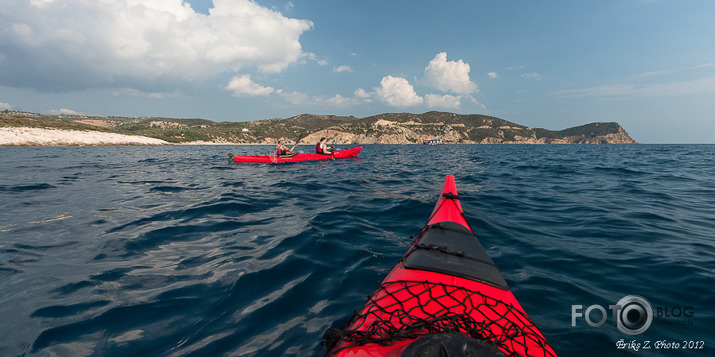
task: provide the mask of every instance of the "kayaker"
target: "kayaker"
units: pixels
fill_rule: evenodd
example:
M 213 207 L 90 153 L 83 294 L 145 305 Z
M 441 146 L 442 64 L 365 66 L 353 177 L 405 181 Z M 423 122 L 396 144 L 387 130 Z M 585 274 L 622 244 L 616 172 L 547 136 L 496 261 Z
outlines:
M 276 147 L 276 155 L 288 155 L 292 154 L 293 148 L 288 149 L 285 145 L 285 140 L 284 138 L 280 138 L 277 146 Z
M 321 154 L 328 155 L 332 155 L 334 147 L 334 145 L 329 148 L 327 146 L 325 137 L 322 137 L 318 143 L 316 145 L 316 153 Z

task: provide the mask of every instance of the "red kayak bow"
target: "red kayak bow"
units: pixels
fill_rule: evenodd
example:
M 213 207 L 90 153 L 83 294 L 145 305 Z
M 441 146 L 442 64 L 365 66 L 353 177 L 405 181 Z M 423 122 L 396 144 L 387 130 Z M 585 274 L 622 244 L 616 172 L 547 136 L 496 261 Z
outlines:
M 447 175 L 442 192 L 426 226 L 403 258 L 392 270 L 363 306 L 341 330 L 331 329 L 326 334 L 324 343 L 327 356 L 556 356 L 555 352 L 539 330 L 528 317 L 510 290 L 500 271 L 487 254 L 465 219 L 453 176 Z

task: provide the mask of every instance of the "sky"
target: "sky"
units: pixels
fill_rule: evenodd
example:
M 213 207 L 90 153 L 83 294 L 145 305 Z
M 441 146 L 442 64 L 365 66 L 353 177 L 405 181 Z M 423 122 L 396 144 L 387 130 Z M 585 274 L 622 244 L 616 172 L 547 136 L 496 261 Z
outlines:
M 16 110 L 47 114 L 76 114 L 99 116 L 202 118 L 217 121 L 243 121 L 289 117 L 305 113 L 368 116 L 391 112 L 421 113 L 434 110 L 466 114 L 487 114 L 527 126 L 558 130 L 593 122 L 616 121 L 636 140 L 643 143 L 715 143 L 715 2 L 710 0 L 494 1 L 466 0 L 439 1 L 307 0 L 0 0 L 0 110 Z

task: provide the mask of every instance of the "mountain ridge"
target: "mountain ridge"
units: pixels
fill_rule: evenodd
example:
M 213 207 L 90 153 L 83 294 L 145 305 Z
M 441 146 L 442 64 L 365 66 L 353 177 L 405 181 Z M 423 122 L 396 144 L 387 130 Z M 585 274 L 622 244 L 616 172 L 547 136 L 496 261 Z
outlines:
M 351 116 L 302 114 L 287 118 L 279 118 L 242 122 L 215 122 L 204 119 L 184 119 L 153 117 L 128 118 L 124 117 L 101 117 L 77 115 L 45 115 L 13 111 L 0 112 L 0 126 L 22 127 L 48 127 L 61 129 L 92 130 L 147 136 L 176 143 L 198 141 L 218 143 L 273 144 L 282 137 L 292 140 L 302 135 L 302 142 L 317 142 L 322 136 L 339 144 L 422 144 L 427 140 L 450 144 L 636 144 L 622 126 L 615 122 L 596 122 L 559 130 L 550 130 L 542 128 L 533 128 L 495 117 L 479 114 L 461 114 L 433 111 L 420 114 L 404 113 L 385 113 L 362 118 Z

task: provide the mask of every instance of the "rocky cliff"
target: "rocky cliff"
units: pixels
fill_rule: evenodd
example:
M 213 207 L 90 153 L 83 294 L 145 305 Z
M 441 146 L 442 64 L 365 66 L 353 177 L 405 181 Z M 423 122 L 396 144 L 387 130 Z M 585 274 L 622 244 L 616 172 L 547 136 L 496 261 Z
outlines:
M 7 113 L 0 113 L 0 126 L 29 127 L 51 127 L 81 130 L 97 130 L 146 136 L 173 142 L 197 142 L 263 144 L 274 144 L 282 137 L 293 140 L 302 134 L 302 143 L 316 143 L 322 136 L 339 144 L 421 144 L 430 139 L 441 143 L 475 144 L 637 144 L 617 122 L 592 123 L 557 131 L 525 126 L 494 117 L 476 114 L 466 115 L 442 112 L 429 112 L 421 114 L 401 113 L 389 113 L 363 118 L 348 116 L 320 115 L 305 114 L 285 119 L 274 119 L 245 122 L 216 122 L 200 119 L 91 117 L 81 116 L 45 116 L 29 113 Z
M 275 138 L 282 136 L 293 138 L 300 132 L 307 133 L 302 142 L 317 142 L 322 136 L 341 144 L 421 144 L 427 139 L 437 138 L 444 143 L 479 144 L 629 144 L 636 143 L 618 123 L 611 122 L 601 123 L 593 123 L 557 131 L 528 127 L 497 118 L 480 115 L 460 115 L 452 113 L 429 112 L 422 114 L 393 113 L 364 118 L 304 115 L 291 118 L 270 121 L 252 122 L 249 127 L 260 133 L 265 133 L 259 142 L 268 144 L 274 142 Z M 269 127 L 274 129 L 278 135 L 271 135 Z M 294 130 L 280 130 L 278 128 Z

